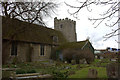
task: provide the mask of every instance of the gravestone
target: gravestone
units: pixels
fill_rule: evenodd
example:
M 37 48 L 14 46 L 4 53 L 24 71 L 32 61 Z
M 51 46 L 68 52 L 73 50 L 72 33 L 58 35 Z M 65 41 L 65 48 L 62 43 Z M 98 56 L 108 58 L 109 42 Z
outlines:
M 120 62 L 119 64 L 117 63 L 111 63 L 107 65 L 106 68 L 108 78 L 120 78 Z
M 96 69 L 91 69 L 91 67 L 88 71 L 88 78 L 97 78 L 98 73 Z
M 75 59 L 74 61 L 73 59 L 71 62 L 72 65 L 75 65 L 76 63 Z
M 82 67 L 81 68 L 80 64 L 76 66 L 76 69 L 81 69 Z
M 80 62 L 80 64 L 87 64 L 87 63 L 85 59 L 81 59 Z
M 67 61 L 63 62 L 66 63 L 67 63 Z

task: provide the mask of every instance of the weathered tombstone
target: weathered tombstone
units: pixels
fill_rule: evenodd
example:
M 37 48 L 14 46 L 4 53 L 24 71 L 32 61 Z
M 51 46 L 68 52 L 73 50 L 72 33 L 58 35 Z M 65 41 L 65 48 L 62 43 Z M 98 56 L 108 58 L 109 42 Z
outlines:
M 53 60 L 49 60 L 49 63 L 52 64 L 53 62 Z
M 87 64 L 87 62 L 85 58 L 84 60 L 84 64 Z
M 75 65 L 76 63 L 75 59 L 74 61 L 73 59 L 71 62 L 72 65 Z
M 120 78 L 120 62 L 119 64 L 117 63 L 111 63 L 106 66 L 107 74 L 108 78 Z
M 68 75 L 72 75 L 75 74 L 75 71 L 70 71 L 69 70 Z
M 67 63 L 67 61 L 64 62 Z
M 70 66 L 66 66 L 65 69 L 70 69 L 71 67 Z
M 88 78 L 97 78 L 97 75 L 98 73 L 96 69 L 89 69 L 88 72 Z
M 80 61 L 80 64 L 84 64 L 84 60 L 82 58 Z
M 79 65 L 76 66 L 77 69 L 81 69 L 82 67 Z

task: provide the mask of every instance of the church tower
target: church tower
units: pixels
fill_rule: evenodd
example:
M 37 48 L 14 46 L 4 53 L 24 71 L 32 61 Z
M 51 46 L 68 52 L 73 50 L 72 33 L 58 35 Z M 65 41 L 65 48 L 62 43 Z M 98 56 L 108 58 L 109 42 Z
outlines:
M 57 19 L 57 17 L 55 17 L 54 20 L 54 29 L 62 32 L 63 34 L 69 42 L 76 42 L 77 41 L 76 32 L 76 22 L 72 20 L 67 18 L 63 19 Z

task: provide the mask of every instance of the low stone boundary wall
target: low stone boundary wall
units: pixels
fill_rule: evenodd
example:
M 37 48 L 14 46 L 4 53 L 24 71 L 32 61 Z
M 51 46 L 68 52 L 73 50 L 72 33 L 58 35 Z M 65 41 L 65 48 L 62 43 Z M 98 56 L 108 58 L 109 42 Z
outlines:
M 53 76 L 49 74 L 40 75 L 39 73 L 32 73 L 30 74 L 19 74 L 14 77 L 16 79 L 26 79 L 29 78 L 27 79 L 34 78 L 52 78 Z

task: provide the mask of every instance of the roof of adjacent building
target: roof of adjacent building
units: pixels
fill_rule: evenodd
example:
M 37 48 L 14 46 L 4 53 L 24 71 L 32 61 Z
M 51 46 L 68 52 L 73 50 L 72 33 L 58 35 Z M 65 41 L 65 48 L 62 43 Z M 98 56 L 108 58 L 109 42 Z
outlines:
M 68 48 L 76 49 L 80 49 L 84 48 L 87 44 L 90 44 L 93 49 L 94 49 L 90 42 L 88 41 L 90 40 L 83 40 L 85 41 L 73 42 L 68 42 L 63 44 L 58 47 L 58 50 L 60 50 Z
M 53 44 L 53 36 L 57 36 L 58 38 L 58 43 L 62 43 L 67 42 L 65 38 L 61 32 L 53 29 L 42 26 L 35 24 L 33 24 L 26 22 L 15 19 L 5 18 L 7 17 L 2 17 L 2 38 L 4 39 L 13 40 L 22 41 L 29 42 L 40 43 Z
M 98 54 L 104 53 L 108 50 L 105 49 L 95 49 L 95 52 L 93 53 Z

